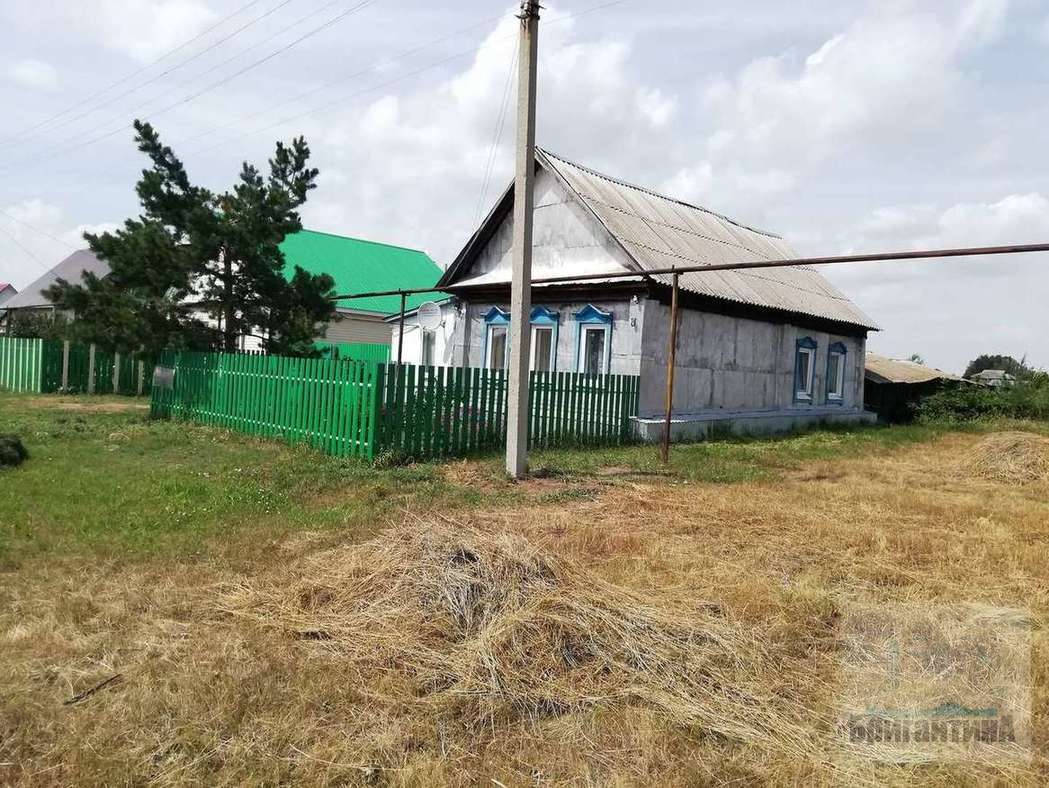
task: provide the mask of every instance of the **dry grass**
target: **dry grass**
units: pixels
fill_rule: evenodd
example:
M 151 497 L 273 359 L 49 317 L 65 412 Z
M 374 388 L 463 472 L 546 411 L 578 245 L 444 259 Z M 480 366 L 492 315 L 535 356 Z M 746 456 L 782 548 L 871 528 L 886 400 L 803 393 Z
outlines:
M 958 458 L 974 450 L 980 437 L 957 434 L 883 455 L 818 463 L 778 480 L 725 485 L 683 484 L 671 479 L 579 481 L 594 494 L 548 501 L 533 497 L 450 522 L 433 512 L 399 522 L 368 543 L 336 546 L 306 538 L 291 540 L 249 574 L 234 575 L 220 563 L 107 565 L 49 563 L 18 574 L 0 590 L 0 646 L 8 675 L 0 705 L 0 782 L 31 784 L 106 783 L 492 785 L 567 783 L 587 785 L 750 783 L 877 784 L 1044 784 L 1049 778 L 1049 483 L 1015 484 L 957 474 Z M 856 610 L 930 610 L 961 603 L 1001 618 L 1003 609 L 1020 609 L 1031 632 L 1031 761 L 988 757 L 909 764 L 842 759 L 832 727 L 844 682 L 847 622 Z M 123 677 L 75 705 L 61 703 L 117 673 Z M 486 478 L 469 464 L 450 472 L 472 485 Z
M 991 434 L 973 448 L 966 459 L 965 467 L 972 474 L 981 478 L 1009 483 L 1022 484 L 1049 479 L 1049 439 L 1030 433 L 1009 431 Z

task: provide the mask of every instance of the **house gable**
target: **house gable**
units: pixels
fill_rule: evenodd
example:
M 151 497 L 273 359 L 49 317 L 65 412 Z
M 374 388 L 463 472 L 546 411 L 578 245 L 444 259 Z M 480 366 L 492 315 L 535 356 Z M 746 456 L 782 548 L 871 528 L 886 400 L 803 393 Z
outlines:
M 634 271 L 638 268 L 613 237 L 585 206 L 567 189 L 556 173 L 540 164 L 536 175 L 534 200 L 532 277 L 536 278 L 609 272 L 616 273 Z M 484 223 L 443 277 L 438 286 L 451 289 L 509 284 L 511 276 L 513 227 L 513 184 L 486 219 Z

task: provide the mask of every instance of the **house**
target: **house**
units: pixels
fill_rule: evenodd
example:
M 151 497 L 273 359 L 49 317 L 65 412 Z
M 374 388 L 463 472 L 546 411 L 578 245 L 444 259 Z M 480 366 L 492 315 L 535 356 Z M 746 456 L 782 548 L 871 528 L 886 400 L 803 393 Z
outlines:
M 532 369 L 640 375 L 639 430 L 642 437 L 653 440 L 662 432 L 672 276 L 645 272 L 672 267 L 796 257 L 781 237 L 740 224 L 712 211 L 635 186 L 537 149 L 534 209 L 533 278 L 630 272 L 637 276 L 533 286 L 530 322 Z M 864 359 L 867 332 L 878 328 L 866 314 L 811 267 L 682 273 L 672 430 L 674 438 L 699 438 L 715 430 L 757 433 L 784 431 L 810 424 L 872 422 L 876 416 L 864 410 Z M 514 329 L 508 312 L 514 190 L 511 184 L 437 284 L 460 303 L 450 355 L 454 365 L 497 367 L 506 365 L 509 333 Z
M 308 230 L 303 230 L 285 238 L 281 245 L 286 261 L 285 275 L 291 278 L 297 265 L 314 274 L 326 273 L 334 277 L 336 294 L 376 292 L 427 287 L 436 284 L 442 273 L 441 268 L 424 252 L 377 242 Z M 345 299 L 337 303 L 339 320 L 328 324 L 324 340 L 330 343 L 370 343 L 391 345 L 391 327 L 385 318 L 400 314 L 400 297 L 394 295 L 360 299 Z M 408 296 L 406 307 L 413 310 L 426 301 L 447 298 L 443 293 L 436 292 Z
M 910 422 L 913 418 L 915 406 L 923 399 L 945 388 L 970 384 L 964 378 L 914 361 L 893 359 L 868 352 L 865 361 L 865 404 L 867 409 L 876 413 L 881 421 L 892 423 Z
M 4 304 L 18 293 L 14 286 L 8 283 L 0 282 L 0 315 L 4 314 L 3 313 Z
M 25 287 L 22 291 L 3 302 L 3 308 L 8 316 L 16 310 L 43 313 L 53 313 L 56 307 L 43 292 L 61 278 L 71 282 L 80 282 L 83 274 L 89 272 L 101 277 L 107 276 L 110 271 L 109 265 L 94 255 L 90 250 L 85 249 L 73 252 L 48 271 Z
M 998 388 L 1011 385 L 1015 382 L 1015 376 L 1003 370 L 993 369 L 986 369 L 969 377 L 970 381 L 994 388 Z

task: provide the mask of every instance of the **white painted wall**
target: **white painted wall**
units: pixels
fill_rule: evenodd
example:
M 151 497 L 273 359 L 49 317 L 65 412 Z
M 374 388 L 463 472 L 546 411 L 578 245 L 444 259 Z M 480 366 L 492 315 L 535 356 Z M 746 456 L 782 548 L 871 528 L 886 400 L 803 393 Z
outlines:
M 435 366 L 454 366 L 453 355 L 454 343 L 453 339 L 459 317 L 458 309 L 453 303 L 454 298 L 441 303 L 442 325 L 434 331 L 435 341 Z M 417 321 L 417 315 L 406 316 L 403 347 L 403 362 L 411 364 L 422 364 L 422 330 Z M 398 323 L 395 321 L 390 324 L 392 329 L 391 350 L 391 361 L 395 363 L 400 361 L 397 356 L 400 331 Z

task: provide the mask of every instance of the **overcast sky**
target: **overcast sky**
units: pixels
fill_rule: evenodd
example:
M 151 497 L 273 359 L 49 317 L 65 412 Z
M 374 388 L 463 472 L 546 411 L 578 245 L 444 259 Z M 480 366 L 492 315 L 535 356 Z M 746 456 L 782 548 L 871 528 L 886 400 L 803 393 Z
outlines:
M 539 144 L 568 158 L 781 234 L 802 254 L 1049 241 L 1049 4 L 1041 0 L 904 0 L 729 3 L 697 0 L 598 0 L 549 0 L 540 26 Z M 516 3 L 454 0 L 3 0 L 0 13 L 0 279 L 22 287 L 78 246 L 81 231 L 112 226 L 138 211 L 132 188 L 142 164 L 127 127 L 135 116 L 151 120 L 186 162 L 192 177 L 215 188 L 230 185 L 244 158 L 263 165 L 276 139 L 305 134 L 322 175 L 303 216 L 307 227 L 424 249 L 447 266 L 512 174 L 513 100 L 497 137 L 514 49 Z M 824 272 L 885 328 L 870 339 L 870 349 L 897 357 L 919 352 L 929 363 L 957 372 L 978 353 L 1001 351 L 1049 368 L 1049 255 L 829 268 Z

